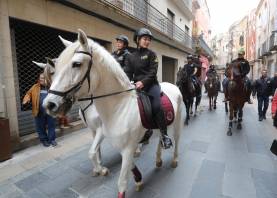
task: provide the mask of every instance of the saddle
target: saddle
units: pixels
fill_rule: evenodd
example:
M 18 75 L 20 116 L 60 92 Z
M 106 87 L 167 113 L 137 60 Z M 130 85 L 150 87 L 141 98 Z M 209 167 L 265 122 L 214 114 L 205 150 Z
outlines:
M 137 97 L 138 102 L 139 110 L 142 124 L 144 128 L 149 129 L 158 129 L 158 127 L 155 121 L 154 120 L 152 112 L 151 102 L 149 97 L 151 97 L 144 92 L 138 92 L 138 99 Z M 165 93 L 161 92 L 161 104 L 162 108 L 164 111 L 166 124 L 167 126 L 171 124 L 174 120 L 174 110 L 171 102 L 167 95 Z

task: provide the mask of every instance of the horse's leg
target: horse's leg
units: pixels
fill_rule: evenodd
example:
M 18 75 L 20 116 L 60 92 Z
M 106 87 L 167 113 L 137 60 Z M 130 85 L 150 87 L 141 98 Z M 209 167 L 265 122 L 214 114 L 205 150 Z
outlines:
M 109 171 L 107 168 L 102 166 L 101 164 L 100 149 L 100 145 L 104 138 L 103 134 L 102 133 L 102 127 L 101 129 L 100 127 L 96 129 L 94 140 L 91 147 L 89 151 L 89 158 L 92 160 L 94 167 L 92 174 L 93 176 L 97 176 L 100 175 L 104 176 L 108 175 Z
M 211 105 L 212 101 L 211 103 L 212 100 L 212 97 L 209 96 L 209 110 L 211 111 L 212 107 L 212 103 Z
M 157 146 L 156 157 L 156 167 L 159 168 L 161 167 L 163 162 L 162 161 L 161 157 L 162 151 L 161 142 L 160 144 L 161 140 L 161 137 L 159 137 L 159 142 Z
M 217 96 L 215 94 L 214 98 L 214 102 L 213 100 L 214 105 L 214 109 L 218 108 L 216 106 L 217 100 Z
M 182 124 L 182 117 L 181 113 L 182 115 L 181 105 L 179 105 L 178 115 L 177 113 L 176 115 L 176 119 L 174 123 L 174 129 L 173 133 L 175 145 L 174 143 L 174 152 L 173 159 L 171 165 L 172 168 L 176 168 L 178 165 L 178 150 L 180 134 L 182 130 L 183 125 Z
M 135 158 L 140 156 L 141 152 L 141 150 L 142 144 L 138 144 L 138 145 L 134 153 L 134 156 Z
M 142 177 L 142 175 L 140 171 L 136 165 L 134 164 L 133 163 L 133 167 L 131 171 L 132 171 L 136 185 L 136 191 L 141 191 L 143 186 Z
M 190 113 L 192 116 L 193 112 L 192 110 L 193 106 L 194 98 L 192 98 L 194 97 L 190 98 L 190 103 L 189 101 L 190 109 Z
M 135 150 L 135 148 L 130 147 L 126 147 L 125 149 L 121 151 L 122 158 L 122 162 L 121 169 L 118 181 L 118 188 L 119 192 L 118 194 L 118 198 L 125 198 L 125 193 L 127 189 L 128 179 L 132 168 L 133 162 L 133 154 Z
M 186 115 L 185 124 L 188 125 L 188 122 L 190 118 L 189 111 L 190 108 L 188 107 L 190 106 L 188 100 L 184 100 L 185 105 L 186 109 Z
M 229 116 L 229 124 L 227 134 L 229 136 L 233 135 L 232 134 L 232 124 L 234 112 L 232 111 L 234 111 L 233 106 L 231 102 L 229 102 L 229 111 L 230 109 Z
M 225 105 L 225 112 L 228 113 L 228 102 L 226 100 Z
M 200 103 L 201 98 L 202 97 L 198 96 L 196 98 L 195 104 L 195 108 L 194 117 L 198 116 L 197 115 L 197 108 Z
M 242 126 L 241 121 L 242 123 L 243 112 L 242 108 L 239 108 L 238 117 L 238 122 L 237 129 L 240 130 L 242 129 Z

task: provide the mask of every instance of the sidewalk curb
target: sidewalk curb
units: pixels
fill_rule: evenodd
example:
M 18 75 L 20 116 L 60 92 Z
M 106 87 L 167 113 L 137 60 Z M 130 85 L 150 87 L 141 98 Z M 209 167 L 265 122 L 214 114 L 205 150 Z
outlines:
M 32 134 L 21 137 L 19 146 L 18 144 L 13 150 L 13 153 L 27 148 L 32 146 L 40 144 L 40 142 L 38 138 L 38 136 L 36 132 L 32 133 Z M 70 123 L 73 127 L 66 129 L 57 129 L 56 127 L 56 136 L 57 138 L 74 132 L 84 128 L 86 128 L 82 121 L 80 120 L 78 121 L 77 121 Z

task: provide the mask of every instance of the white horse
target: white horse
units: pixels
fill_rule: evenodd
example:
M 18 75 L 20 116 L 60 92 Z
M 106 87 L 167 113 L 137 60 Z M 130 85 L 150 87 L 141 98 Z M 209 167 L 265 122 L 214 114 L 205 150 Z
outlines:
M 80 100 L 79 104 L 80 106 L 79 111 L 79 115 L 85 125 L 90 129 L 92 133 L 93 141 L 88 153 L 89 158 L 91 159 L 94 166 L 92 173 L 93 176 L 107 176 L 109 172 L 109 169 L 101 165 L 101 152 L 100 145 L 104 138 L 102 131 L 102 122 L 98 114 L 94 105 L 89 102 L 83 101 L 82 103 Z M 32 61 L 33 63 L 44 70 L 44 77 L 45 75 L 47 85 L 51 85 L 52 81 L 52 76 L 55 72 L 55 67 L 54 63 L 56 62 L 56 59 L 52 59 L 52 60 L 47 58 L 47 63 L 42 63 L 34 61 Z M 63 43 L 67 46 L 68 42 L 71 42 L 63 39 L 60 37 Z
M 86 34 L 82 30 L 78 30 L 78 40 L 67 47 L 60 55 L 56 63 L 56 71 L 53 77 L 53 81 L 48 94 L 43 104 L 48 113 L 55 116 L 72 105 L 75 99 L 92 94 L 95 96 L 103 96 L 105 97 L 95 99 L 94 103 L 104 127 L 103 133 L 105 137 L 109 139 L 113 146 L 119 150 L 122 156 L 122 165 L 118 182 L 118 198 L 124 198 L 127 187 L 128 178 L 132 169 L 135 176 L 136 184 L 138 187 L 142 185 L 141 175 L 133 160 L 133 154 L 136 149 L 139 142 L 144 135 L 145 130 L 141 122 L 136 93 L 132 90 L 133 86 L 124 72 L 114 58 L 105 49 L 95 42 L 87 38 Z M 174 153 L 172 163 L 172 167 L 176 167 L 178 162 L 178 146 L 180 133 L 183 127 L 182 120 L 182 95 L 177 87 L 169 83 L 161 83 L 161 89 L 171 100 L 175 113 L 175 120 L 168 128 L 169 131 L 173 131 L 174 141 Z M 159 142 L 156 157 L 156 164 L 160 166 L 162 162 L 161 155 L 161 146 Z M 116 92 L 118 94 L 109 95 Z

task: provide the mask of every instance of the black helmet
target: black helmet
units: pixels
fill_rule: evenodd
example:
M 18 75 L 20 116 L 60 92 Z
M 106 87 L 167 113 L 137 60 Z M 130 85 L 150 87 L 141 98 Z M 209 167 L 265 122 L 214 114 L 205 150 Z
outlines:
M 141 28 L 135 31 L 133 39 L 135 43 L 138 43 L 138 40 L 143 36 L 149 36 L 152 40 L 153 36 L 150 30 L 145 28 Z
M 193 60 L 194 56 L 193 58 L 193 55 L 188 55 L 187 57 L 187 61 L 189 59 Z
M 120 40 L 123 41 L 126 46 L 128 46 L 129 42 L 129 40 L 127 36 L 123 35 L 120 35 L 116 37 L 116 40 Z

